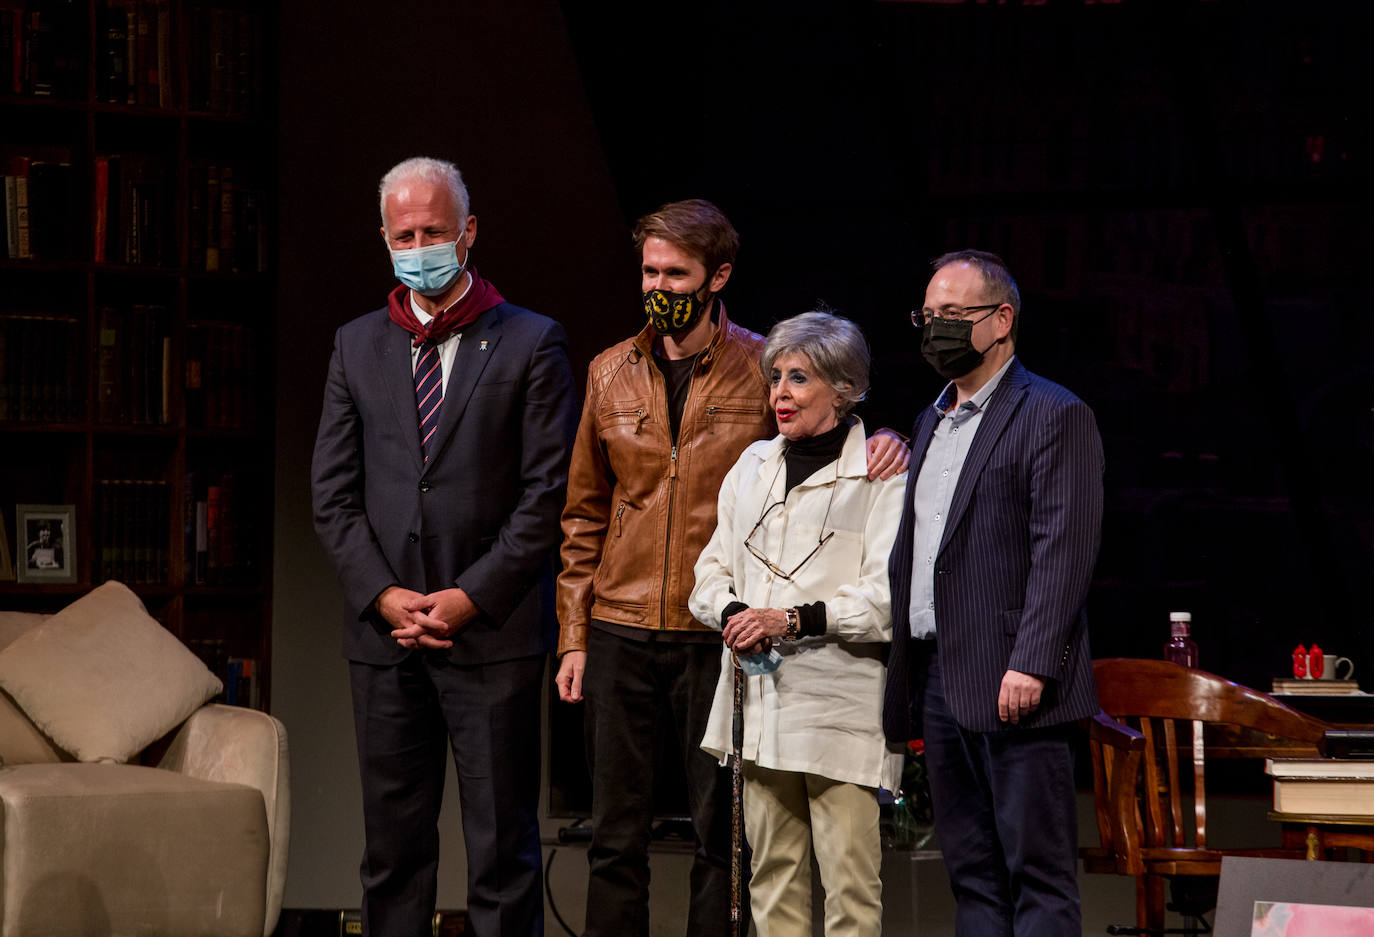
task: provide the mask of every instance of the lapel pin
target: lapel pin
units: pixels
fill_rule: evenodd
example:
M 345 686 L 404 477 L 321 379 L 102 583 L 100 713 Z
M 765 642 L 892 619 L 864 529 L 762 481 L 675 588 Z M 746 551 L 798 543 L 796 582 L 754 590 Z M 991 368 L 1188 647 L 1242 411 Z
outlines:
M 480 351 L 486 351 L 488 346 L 488 341 L 483 339 L 480 343 Z

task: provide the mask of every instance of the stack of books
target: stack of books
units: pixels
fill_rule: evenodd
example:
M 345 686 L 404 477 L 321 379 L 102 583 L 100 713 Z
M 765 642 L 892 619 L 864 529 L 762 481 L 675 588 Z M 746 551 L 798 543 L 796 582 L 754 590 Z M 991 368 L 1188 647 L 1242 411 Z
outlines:
M 1272 759 L 1266 759 L 1266 772 L 1274 778 L 1274 810 L 1280 813 L 1337 816 L 1374 816 L 1374 760 L 1336 759 Z
M 1316 679 L 1284 678 L 1274 677 L 1271 693 L 1294 695 L 1347 695 L 1361 693 L 1358 683 L 1352 679 Z

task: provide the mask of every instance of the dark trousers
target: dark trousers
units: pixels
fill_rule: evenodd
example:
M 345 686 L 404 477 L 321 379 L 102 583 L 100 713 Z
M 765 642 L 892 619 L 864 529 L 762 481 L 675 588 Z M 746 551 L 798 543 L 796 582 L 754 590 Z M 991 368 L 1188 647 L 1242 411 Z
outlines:
M 419 652 L 392 666 L 349 664 L 364 804 L 365 850 L 361 865 L 363 934 L 372 937 L 419 937 L 429 935 L 436 901 L 440 814 L 448 748 L 452 747 L 458 777 L 463 830 L 468 866 L 467 927 L 472 937 L 543 937 L 542 869 L 537 814 L 540 779 L 540 704 L 545 655 L 474 666 L 456 666 L 440 655 Z
M 655 729 L 668 722 L 676 736 L 668 747 L 680 754 L 696 843 L 690 881 L 691 897 L 685 932 L 693 937 L 729 934 L 731 810 L 730 773 L 699 748 L 720 672 L 721 645 L 661 641 L 639 642 L 591 628 L 584 682 L 588 759 L 593 781 L 593 837 L 587 854 L 590 868 L 584 937 L 647 937 L 649 930 L 649 847 L 653 810 Z
M 933 800 L 935 825 L 956 900 L 956 937 L 1075 937 L 1081 936 L 1081 915 L 1077 879 L 1077 819 L 1073 773 L 1073 725 L 983 733 L 963 729 L 947 710 L 937 652 L 930 654 L 924 698 L 924 740 Z

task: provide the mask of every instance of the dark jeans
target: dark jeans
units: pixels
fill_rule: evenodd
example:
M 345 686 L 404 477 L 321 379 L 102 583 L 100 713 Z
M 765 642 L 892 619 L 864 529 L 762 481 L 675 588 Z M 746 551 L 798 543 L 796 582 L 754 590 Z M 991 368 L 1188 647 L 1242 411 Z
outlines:
M 662 641 L 638 642 L 592 627 L 590 631 L 585 680 L 587 754 L 593 781 L 593 837 L 587 854 L 590 868 L 584 937 L 647 937 L 649 930 L 649 847 L 653 810 L 655 727 L 668 722 L 677 736 L 667 747 L 681 756 L 672 769 L 684 771 L 696 847 L 690 882 L 691 898 L 685 932 L 693 937 L 730 934 L 731 774 L 700 748 L 720 670 L 721 645 Z M 741 919 L 748 921 L 747 902 Z
M 395 666 L 349 665 L 364 800 L 365 850 L 361 865 L 363 934 L 372 937 L 419 937 L 430 934 L 436 899 L 440 812 L 448 751 L 451 744 L 458 778 L 464 841 L 468 861 L 467 932 L 474 937 L 543 937 L 542 857 L 537 818 L 540 777 L 540 703 L 545 655 L 475 666 L 456 666 L 441 656 L 416 652 Z
M 930 656 L 924 699 L 924 740 L 934 808 L 934 821 L 957 904 L 955 934 L 963 937 L 1081 937 L 1081 914 L 1077 881 L 1077 818 L 1073 772 L 1074 724 L 986 733 L 967 731 L 956 722 L 946 705 L 937 651 Z

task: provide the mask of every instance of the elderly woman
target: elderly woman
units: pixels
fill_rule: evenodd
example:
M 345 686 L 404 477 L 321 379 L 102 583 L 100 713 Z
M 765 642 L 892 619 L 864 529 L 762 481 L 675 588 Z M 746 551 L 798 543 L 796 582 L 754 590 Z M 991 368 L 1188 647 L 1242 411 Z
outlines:
M 781 322 L 770 332 L 760 361 L 781 435 L 748 447 L 719 490 L 717 529 L 695 566 L 696 583 L 688 602 L 695 617 L 723 631 L 725 661 L 702 747 L 722 760 L 731 747 L 733 654 L 745 660 L 754 675 L 745 676 L 743 765 L 745 828 L 753 850 L 751 892 L 754 919 L 761 937 L 811 934 L 810 859 L 814 850 L 825 892 L 826 934 L 879 936 L 881 928 L 878 786 L 896 790 L 902 762 L 900 753 L 887 747 L 881 729 L 886 647 L 892 633 L 887 564 L 897 529 L 905 475 L 870 483 L 866 474 L 863 423 L 848 413 L 868 390 L 869 351 L 854 323 L 826 312 L 809 312 Z

